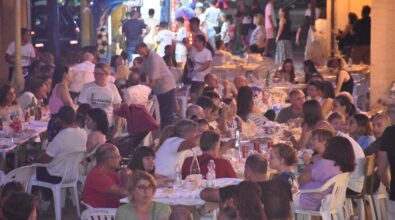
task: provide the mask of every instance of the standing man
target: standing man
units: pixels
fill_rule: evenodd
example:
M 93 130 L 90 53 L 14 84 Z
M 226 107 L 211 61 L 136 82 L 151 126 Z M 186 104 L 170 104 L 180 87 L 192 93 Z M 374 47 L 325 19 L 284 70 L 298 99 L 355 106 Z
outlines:
M 22 58 L 21 63 L 23 70 L 23 74 L 28 73 L 28 69 L 30 66 L 32 62 L 36 57 L 36 53 L 34 47 L 30 41 L 30 34 L 28 30 L 29 29 L 23 28 L 21 30 L 21 41 L 22 49 L 21 47 Z M 8 81 L 11 82 L 12 80 L 15 62 L 15 41 L 10 43 L 7 49 L 5 58 L 7 63 L 9 63 L 9 76 Z
M 161 129 L 169 125 L 173 123 L 173 118 L 175 95 L 175 89 L 176 85 L 175 80 L 172 74 L 163 59 L 155 52 L 149 50 L 146 44 L 140 43 L 137 47 L 138 54 L 143 58 L 143 62 L 142 66 L 140 70 L 143 75 L 147 75 L 148 79 L 148 86 L 152 89 L 154 94 L 157 96 L 159 104 L 160 110 Z
M 155 12 L 155 10 L 151 8 L 148 12 L 149 17 L 143 21 L 145 22 L 145 23 L 149 29 L 149 31 L 147 31 L 147 35 L 144 38 L 144 43 L 147 44 L 148 48 L 150 49 L 154 49 L 155 43 L 155 37 L 156 33 L 155 29 L 159 24 L 159 20 L 158 20 L 154 18 Z
M 370 15 L 371 9 L 369 6 L 365 5 L 362 10 L 362 18 L 360 19 L 355 23 L 353 31 L 355 32 L 356 38 L 354 47 L 353 47 L 351 56 L 353 61 L 353 63 L 360 64 L 358 63 L 363 62 L 365 64 L 370 64 L 370 47 L 371 25 L 371 20 Z
M 270 41 L 274 39 L 275 37 L 275 30 L 277 25 L 276 20 L 275 11 L 274 13 L 273 1 L 275 0 L 268 0 L 265 9 L 265 31 L 266 35 L 265 46 L 263 55 L 266 56 L 270 56 L 269 53 L 269 51 Z
M 143 42 L 143 37 L 147 35 L 150 31 L 150 27 L 147 26 L 144 22 L 139 19 L 139 12 L 137 11 L 132 11 L 130 12 L 131 16 L 131 19 L 127 20 L 122 26 L 122 32 L 124 37 L 126 37 L 126 44 L 128 56 L 128 61 L 132 63 L 133 57 L 133 55 L 136 51 L 136 46 L 141 43 Z

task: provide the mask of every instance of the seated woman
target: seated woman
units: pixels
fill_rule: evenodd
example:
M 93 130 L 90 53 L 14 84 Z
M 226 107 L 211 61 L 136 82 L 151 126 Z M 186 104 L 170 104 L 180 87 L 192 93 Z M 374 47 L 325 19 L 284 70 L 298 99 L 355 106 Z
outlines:
M 321 106 L 324 116 L 328 115 L 332 108 L 333 99 L 329 98 L 324 98 L 324 84 L 321 82 L 323 81 L 312 81 L 308 83 L 307 91 L 308 99 L 313 99 L 319 102 Z
M 347 119 L 351 116 L 356 113 L 356 109 L 354 105 L 351 101 L 350 98 L 345 95 L 340 95 L 336 96 L 333 102 L 332 112 L 337 112 L 342 115 Z
M 255 15 L 253 21 L 256 27 L 251 34 L 250 39 L 250 52 L 253 53 L 257 53 L 262 54 L 264 49 L 265 37 L 265 35 L 264 18 L 262 14 L 259 13 Z
M 349 118 L 348 123 L 348 132 L 350 136 L 354 138 L 362 148 L 364 151 L 368 148 L 371 143 L 375 141 L 375 137 L 373 136 L 373 132 L 372 125 L 367 115 L 363 114 L 354 114 Z
M 241 126 L 241 119 L 237 114 L 237 106 L 236 101 L 232 98 L 227 98 L 223 100 L 224 105 L 223 105 L 221 110 L 220 111 L 220 115 L 219 119 L 224 121 L 223 123 L 219 123 L 222 127 L 219 128 L 223 134 L 229 137 L 233 137 L 232 136 L 237 129 Z
M 336 86 L 335 93 L 338 94 L 343 91 L 353 94 L 354 81 L 351 75 L 347 71 L 343 69 L 343 63 L 341 59 L 339 58 L 334 58 L 330 60 L 329 60 L 327 64 L 328 68 L 332 73 L 336 74 Z
M 143 171 L 138 171 L 133 174 L 129 182 L 128 192 L 129 198 L 129 203 L 119 207 L 117 210 L 114 220 L 144 219 L 167 220 L 170 215 L 170 207 L 167 205 L 152 201 L 154 195 L 157 188 L 157 184 L 154 177 L 148 173 Z
M 107 142 L 107 137 L 109 124 L 108 122 L 107 115 L 102 109 L 96 108 L 91 110 L 90 110 L 86 116 L 85 120 L 85 124 L 87 128 L 91 131 L 88 136 L 87 143 L 87 154 L 88 154 L 98 146 Z
M 304 83 L 307 84 L 311 81 L 319 80 L 323 80 L 323 76 L 319 73 L 314 64 L 311 60 L 305 60 L 303 63 L 303 67 L 305 75 L 304 76 L 305 80 Z
M 269 159 L 270 168 L 271 168 L 277 171 L 279 173 L 273 178 L 282 180 L 288 184 L 288 185 L 291 189 L 295 187 L 295 184 L 296 176 L 294 172 L 294 167 L 297 162 L 297 156 L 295 150 L 289 145 L 282 143 L 278 143 L 280 144 L 275 144 L 271 150 L 269 155 Z
M 343 172 L 352 172 L 355 167 L 355 159 L 352 145 L 346 138 L 338 136 L 330 139 L 327 144 L 321 159 L 315 161 L 311 168 L 305 169 L 299 178 L 299 189 L 315 189 L 320 187 L 331 178 Z M 295 207 L 304 209 L 318 211 L 321 205 L 321 200 L 332 191 L 332 187 L 322 192 L 316 193 L 309 193 L 295 194 L 294 199 Z
M 280 79 L 279 80 L 279 82 L 286 82 L 295 83 L 295 70 L 293 62 L 293 60 L 288 58 L 284 60 L 281 70 L 280 70 L 275 73 L 274 78 Z
M 10 116 L 11 116 L 15 114 L 19 116 L 19 117 L 23 117 L 22 111 L 16 99 L 15 89 L 12 86 L 8 85 L 4 85 L 0 90 L 0 118 L 7 118 L 7 122 L 11 120 Z
M 252 112 L 254 104 L 253 99 L 253 92 L 250 86 L 243 86 L 238 90 L 237 101 L 237 114 L 241 119 L 241 134 L 246 137 L 253 137 L 256 135 L 257 131 L 257 126 L 261 126 L 267 119 L 262 115 L 256 114 Z
M 157 181 L 159 186 L 165 186 L 167 183 L 171 181 L 171 179 L 166 177 L 159 174 L 155 174 L 155 153 L 153 149 L 152 148 L 141 146 L 143 147 L 138 147 L 135 151 L 131 160 L 129 163 L 128 167 L 134 172 L 139 171 L 143 171 L 147 172 L 153 176 L 154 176 Z
M 300 139 L 295 143 L 295 147 L 299 150 L 302 150 L 306 148 L 310 139 L 312 132 L 313 129 L 317 122 L 318 122 L 325 119 L 324 118 L 321 106 L 316 100 L 307 100 L 303 105 L 303 114 L 302 133 Z

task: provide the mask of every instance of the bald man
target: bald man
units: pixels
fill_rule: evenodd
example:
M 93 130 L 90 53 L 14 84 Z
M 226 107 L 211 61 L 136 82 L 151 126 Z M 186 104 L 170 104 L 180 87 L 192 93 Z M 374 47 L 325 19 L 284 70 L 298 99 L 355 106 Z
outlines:
M 85 203 L 95 208 L 118 208 L 120 199 L 127 196 L 127 186 L 128 180 L 132 173 L 130 169 L 126 168 L 122 168 L 120 176 L 116 172 L 120 167 L 121 157 L 117 147 L 111 144 L 107 143 L 102 145 L 96 150 L 95 154 L 97 165 L 91 169 L 87 176 L 84 187 L 83 196 Z
M 248 86 L 248 83 L 246 77 L 243 75 L 239 75 L 234 78 L 234 83 L 235 87 L 237 90 L 241 87 L 246 86 Z
M 132 73 L 131 75 L 130 73 L 128 80 L 130 87 L 127 88 L 124 93 L 124 99 L 128 106 L 132 104 L 141 104 L 145 105 L 147 104 L 149 99 L 149 95 L 151 94 L 151 88 L 145 85 L 142 85 L 141 82 L 140 75 L 137 73 Z
M 69 88 L 70 94 L 73 99 L 78 96 L 82 89 L 85 84 L 92 82 L 95 80 L 94 76 L 95 62 L 95 58 L 93 54 L 88 52 L 85 52 L 82 56 L 82 62 L 70 68 L 70 71 L 72 75 L 72 79 Z

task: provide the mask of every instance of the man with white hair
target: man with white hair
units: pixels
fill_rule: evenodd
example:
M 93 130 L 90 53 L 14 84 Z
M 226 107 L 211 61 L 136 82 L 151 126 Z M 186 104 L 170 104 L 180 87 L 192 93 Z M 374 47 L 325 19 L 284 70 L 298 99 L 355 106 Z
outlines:
M 95 80 L 94 75 L 95 63 L 95 59 L 94 55 L 89 52 L 85 52 L 82 56 L 82 62 L 70 68 L 70 71 L 72 75 L 72 80 L 69 88 L 70 94 L 73 99 L 78 96 L 82 89 L 85 84 L 92 82 Z

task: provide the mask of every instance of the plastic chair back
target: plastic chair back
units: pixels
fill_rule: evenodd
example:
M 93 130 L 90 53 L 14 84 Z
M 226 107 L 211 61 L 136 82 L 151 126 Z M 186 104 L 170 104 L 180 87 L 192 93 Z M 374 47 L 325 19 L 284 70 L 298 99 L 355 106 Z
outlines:
M 118 209 L 112 208 L 91 208 L 93 209 L 88 209 L 83 212 L 81 216 L 81 220 L 114 220 L 115 218 L 116 210 Z
M 35 168 L 34 166 L 24 166 L 15 169 L 11 171 L 5 176 L 5 180 L 4 184 L 11 182 L 19 182 L 23 184 L 25 188 L 26 191 L 28 186 L 28 185 L 32 175 L 33 175 Z
M 342 209 L 343 206 L 345 201 L 346 193 L 349 177 L 349 173 L 347 172 L 335 176 L 333 177 L 324 184 L 325 185 L 320 188 L 324 188 L 327 189 L 332 186 L 332 193 L 329 195 L 325 196 L 323 200 L 321 202 L 321 206 L 320 210 L 324 212 L 325 211 L 336 212 L 337 209 Z
M 44 165 L 46 167 L 50 167 L 55 165 L 59 163 L 65 164 L 63 171 L 62 180 L 60 184 L 69 184 L 73 183 L 78 180 L 79 174 L 79 168 L 80 162 L 84 159 L 85 155 L 85 152 L 75 152 L 68 154 L 63 157 L 59 159 L 54 160 L 49 163 Z

